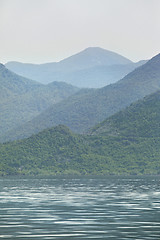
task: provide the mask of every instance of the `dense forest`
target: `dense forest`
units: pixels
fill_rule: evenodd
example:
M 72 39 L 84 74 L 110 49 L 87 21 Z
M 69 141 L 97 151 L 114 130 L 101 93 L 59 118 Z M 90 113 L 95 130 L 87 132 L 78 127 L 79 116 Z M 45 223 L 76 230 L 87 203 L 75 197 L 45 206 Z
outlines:
M 115 175 L 160 174 L 160 80 L 160 53 L 146 63 L 133 71 L 116 83 L 99 89 L 84 89 L 80 90 L 76 87 L 63 83 L 53 82 L 47 85 L 44 85 L 17 75 L 5 68 L 2 64 L 0 65 L 1 101 L 0 108 L 1 112 L 0 131 L 0 139 L 3 143 L 0 144 L 0 176 L 17 175 L 23 176 L 26 175 L 91 175 Z
M 93 128 L 85 135 L 75 134 L 65 126 L 61 125 L 43 131 L 26 139 L 2 144 L 0 146 L 0 175 L 57 175 L 61 174 L 96 175 L 108 175 L 112 174 L 116 175 L 141 174 L 160 174 L 160 116 L 159 112 L 160 106 L 160 92 L 157 92 L 149 96 L 131 105 L 131 106 L 107 119 Z

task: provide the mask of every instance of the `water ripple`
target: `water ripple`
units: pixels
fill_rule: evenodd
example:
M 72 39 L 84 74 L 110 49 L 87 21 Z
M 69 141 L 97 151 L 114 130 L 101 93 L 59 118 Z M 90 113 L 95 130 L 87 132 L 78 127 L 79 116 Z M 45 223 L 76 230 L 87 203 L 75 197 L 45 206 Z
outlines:
M 73 239 L 77 240 L 94 239 L 118 239 L 122 240 L 133 239 L 149 239 L 156 240 L 160 239 L 160 177 L 150 177 L 146 178 L 125 178 L 77 179 L 0 179 L 0 239 L 30 239 L 54 239 L 69 240 Z

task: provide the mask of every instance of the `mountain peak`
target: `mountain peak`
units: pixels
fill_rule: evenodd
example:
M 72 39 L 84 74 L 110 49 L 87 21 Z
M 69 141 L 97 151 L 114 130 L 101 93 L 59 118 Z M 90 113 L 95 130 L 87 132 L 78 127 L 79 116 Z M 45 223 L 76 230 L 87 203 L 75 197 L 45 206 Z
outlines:
M 101 65 L 106 66 L 121 64 L 119 65 L 129 64 L 133 62 L 117 53 L 98 47 L 88 47 L 82 51 L 67 58 L 59 62 L 59 64 L 67 69 L 71 68 L 75 70 L 81 69 L 88 68 Z
M 90 52 L 97 51 L 97 52 L 100 51 L 109 51 L 107 50 L 106 50 L 100 47 L 88 47 L 82 51 Z

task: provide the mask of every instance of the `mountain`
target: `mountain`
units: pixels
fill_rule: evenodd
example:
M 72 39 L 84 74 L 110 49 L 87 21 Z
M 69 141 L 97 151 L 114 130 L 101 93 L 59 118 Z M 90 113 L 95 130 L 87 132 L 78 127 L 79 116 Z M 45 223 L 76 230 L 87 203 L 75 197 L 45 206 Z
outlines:
M 142 66 L 136 69 L 121 80 L 114 84 L 107 86 L 103 88 L 94 90 L 86 91 L 81 91 L 68 98 L 64 101 L 58 103 L 50 107 L 35 118 L 33 120 L 10 132 L 3 137 L 3 139 L 8 140 L 16 139 L 21 138 L 28 137 L 34 133 L 37 133 L 43 130 L 43 129 L 51 127 L 55 125 L 62 124 L 68 126 L 72 130 L 76 132 L 84 132 L 96 124 L 102 121 L 106 118 L 123 109 L 128 106 L 132 103 L 160 89 L 160 54 L 158 54 Z
M 80 87 L 91 88 L 99 88 L 115 82 L 123 77 L 138 66 L 139 66 L 145 63 L 145 61 L 141 61 L 137 63 L 133 63 L 128 59 L 118 54 L 101 48 L 95 47 L 90 47 L 80 52 L 59 62 L 55 62 L 43 64 L 34 64 L 15 62 L 10 62 L 6 63 L 6 67 L 11 70 L 18 74 L 29 78 L 45 84 L 55 81 L 59 81 L 66 82 L 73 85 Z
M 69 175 L 73 174 L 84 175 L 126 175 L 130 174 L 134 175 L 151 174 L 160 174 L 160 91 L 159 91 L 135 103 L 123 110 L 107 119 L 91 130 L 89 135 L 79 135 L 72 132 L 66 127 L 61 125 L 43 131 L 26 139 L 3 144 L 0 144 L 0 175 L 60 175 L 65 174 Z
M 157 91 L 157 92 L 145 97 L 144 99 L 131 104 L 130 106 L 113 115 L 104 121 L 94 127 L 94 128 L 90 129 L 89 134 L 94 135 L 99 135 L 120 136 L 124 136 L 128 138 L 149 138 L 160 137 L 160 91 Z
M 75 85 L 81 88 L 100 88 L 110 84 L 116 82 L 132 71 L 137 67 L 142 65 L 148 61 L 141 61 L 137 63 L 124 64 L 107 66 L 103 65 L 97 66 L 91 68 L 83 69 L 67 73 L 65 73 L 65 75 L 56 74 L 58 75 L 53 77 L 57 80 L 55 81 L 61 81 L 66 80 L 64 81 L 70 84 Z
M 130 60 L 118 54 L 111 51 L 107 50 L 97 47 L 89 47 L 81 52 L 72 56 L 61 61 L 60 62 L 60 69 L 63 65 L 68 71 L 68 67 L 71 70 L 77 70 L 81 69 L 88 68 L 101 65 L 105 65 L 110 66 L 108 65 L 123 64 L 127 64 L 132 63 Z
M 41 84 L 34 81 L 20 76 L 10 71 L 2 64 L 0 64 L 0 101 L 1 103 L 7 101 L 9 98 L 21 95 L 26 93 L 31 90 L 36 89 L 41 86 Z
M 47 85 L 43 85 L 31 80 L 21 77 L 5 68 L 5 66 L 1 64 L 0 67 L 0 86 L 1 84 L 0 93 L 0 110 L 1 114 L 0 121 L 0 135 L 5 133 L 15 127 L 17 127 L 21 124 L 27 122 L 47 108 L 53 104 L 63 100 L 74 93 L 79 90 L 79 89 L 70 85 L 65 83 L 55 82 L 51 83 Z

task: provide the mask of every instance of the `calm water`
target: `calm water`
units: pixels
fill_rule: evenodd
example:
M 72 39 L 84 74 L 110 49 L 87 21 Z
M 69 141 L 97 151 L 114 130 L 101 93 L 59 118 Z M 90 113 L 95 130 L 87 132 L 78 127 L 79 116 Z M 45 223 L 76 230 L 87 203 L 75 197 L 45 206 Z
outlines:
M 149 239 L 156 240 L 160 239 L 160 177 L 151 177 L 147 178 L 120 178 L 116 179 L 112 178 L 90 179 L 0 179 L 0 239 L 30 239 L 37 239 L 61 239 L 65 240 L 80 239 L 114 239 L 118 240 L 129 239 Z

